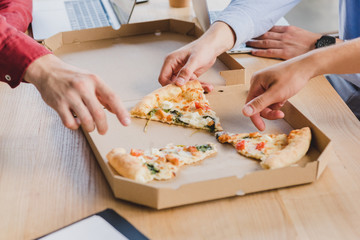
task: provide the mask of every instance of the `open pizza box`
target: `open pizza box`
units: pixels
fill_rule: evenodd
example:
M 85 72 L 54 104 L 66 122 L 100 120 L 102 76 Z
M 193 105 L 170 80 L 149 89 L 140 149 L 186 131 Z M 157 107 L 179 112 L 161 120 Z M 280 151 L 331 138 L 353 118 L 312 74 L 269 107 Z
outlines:
M 133 118 L 130 127 L 123 127 L 112 113 L 106 112 L 109 125 L 109 129 L 106 135 L 102 136 L 95 132 L 85 134 L 114 194 L 118 198 L 154 208 L 160 209 L 267 190 L 309 183 L 319 178 L 329 160 L 333 155 L 330 139 L 289 102 L 283 107 L 287 118 L 274 121 L 267 121 L 266 133 L 288 133 L 293 129 L 307 126 L 311 128 L 312 134 L 311 146 L 307 154 L 297 164 L 284 168 L 272 170 L 263 170 L 258 161 L 241 156 L 231 145 L 218 143 L 213 134 L 202 130 L 198 130 L 151 121 L 144 132 L 146 120 Z M 203 33 L 192 23 L 169 19 L 158 21 L 124 25 L 117 31 L 110 28 L 91 29 L 61 33 L 43 41 L 45 45 L 64 61 L 97 74 L 122 98 L 124 104 L 129 110 L 146 95 L 160 87 L 157 80 L 163 61 L 167 54 L 194 40 Z M 105 156 L 112 148 L 123 147 L 129 152 L 131 148 L 144 149 L 165 147 L 168 143 L 184 145 L 206 144 L 210 142 L 215 143 L 218 150 L 217 156 L 206 159 L 197 164 L 183 167 L 174 179 L 167 181 L 153 181 L 145 185 L 120 176 L 109 165 Z M 213 110 L 217 113 L 224 129 L 229 132 L 238 133 L 257 131 L 250 120 L 240 113 L 246 97 L 246 93 L 244 68 L 226 53 L 220 56 L 213 67 L 199 78 L 216 86 L 214 91 L 206 95 Z

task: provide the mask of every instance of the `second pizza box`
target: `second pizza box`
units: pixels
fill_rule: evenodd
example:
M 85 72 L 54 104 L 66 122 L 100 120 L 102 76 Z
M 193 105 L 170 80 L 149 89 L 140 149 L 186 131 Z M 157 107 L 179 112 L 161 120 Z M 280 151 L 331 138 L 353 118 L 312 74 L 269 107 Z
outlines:
M 263 170 L 257 161 L 239 155 L 232 146 L 218 143 L 212 133 L 150 121 L 146 133 L 144 130 L 146 119 L 134 119 L 130 127 L 123 127 L 114 115 L 107 112 L 109 127 L 108 133 L 102 136 L 95 132 L 85 135 L 114 193 L 115 197 L 154 208 L 160 209 L 227 197 L 313 182 L 320 176 L 332 154 L 331 142 L 329 138 L 291 104 L 287 103 L 284 108 L 286 115 L 285 120 L 267 121 L 267 133 L 289 133 L 292 129 L 308 126 L 312 129 L 312 143 L 307 155 L 296 165 L 274 170 Z M 129 110 L 145 95 L 160 87 L 157 78 L 166 55 L 200 36 L 201 32 L 194 24 L 175 20 L 163 20 L 159 21 L 124 25 L 118 32 L 108 28 L 84 30 L 59 34 L 45 41 L 45 45 L 66 62 L 87 69 L 99 75 L 121 98 Z M 154 147 L 160 148 L 170 143 L 188 145 L 203 144 L 208 142 L 217 143 L 218 154 L 195 165 L 187 166 L 181 169 L 176 177 L 169 181 L 154 181 L 147 184 L 142 184 L 119 176 L 107 163 L 106 155 L 112 148 L 123 147 L 128 151 L 132 148 L 148 149 Z M 236 133 L 256 131 L 250 120 L 240 113 L 246 97 L 246 88 L 244 84 L 244 68 L 227 54 L 223 54 L 209 71 L 200 78 L 216 85 L 215 91 L 206 95 L 212 107 L 220 118 L 223 128 L 227 131 Z

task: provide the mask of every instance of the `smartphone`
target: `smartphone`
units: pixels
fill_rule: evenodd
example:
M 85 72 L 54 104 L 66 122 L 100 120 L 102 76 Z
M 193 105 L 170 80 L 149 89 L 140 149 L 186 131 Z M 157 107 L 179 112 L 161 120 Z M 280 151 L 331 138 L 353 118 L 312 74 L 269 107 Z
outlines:
M 148 0 L 136 0 L 136 4 L 138 4 L 148 2 Z
M 227 51 L 228 54 L 232 54 L 245 53 L 251 53 L 251 51 L 255 48 L 247 47 L 245 43 L 242 43 L 241 45 L 236 48 L 230 49 L 232 50 Z

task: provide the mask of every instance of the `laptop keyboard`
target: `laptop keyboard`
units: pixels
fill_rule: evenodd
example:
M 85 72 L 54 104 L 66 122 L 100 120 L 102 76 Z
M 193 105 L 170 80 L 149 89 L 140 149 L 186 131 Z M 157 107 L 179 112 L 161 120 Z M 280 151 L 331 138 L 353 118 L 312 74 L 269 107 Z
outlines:
M 78 30 L 92 28 L 110 26 L 108 19 L 100 0 L 81 0 L 77 1 L 65 1 L 65 6 L 70 22 L 72 30 Z

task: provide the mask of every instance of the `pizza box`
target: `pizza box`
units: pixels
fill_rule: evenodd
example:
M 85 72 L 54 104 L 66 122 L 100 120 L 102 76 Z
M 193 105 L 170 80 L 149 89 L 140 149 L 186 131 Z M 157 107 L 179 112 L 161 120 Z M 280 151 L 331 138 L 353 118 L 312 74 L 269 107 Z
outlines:
M 198 130 L 151 121 L 144 132 L 146 119 L 132 119 L 132 124 L 127 127 L 122 126 L 113 114 L 106 112 L 109 125 L 109 129 L 106 135 L 100 135 L 95 131 L 91 133 L 84 133 L 115 196 L 121 199 L 158 209 L 166 208 L 234 196 L 239 196 L 255 192 L 310 183 L 319 178 L 329 160 L 333 155 L 330 139 L 305 116 L 289 102 L 283 107 L 286 114 L 285 120 L 267 121 L 267 133 L 289 133 L 292 129 L 310 126 L 312 133 L 311 146 L 307 154 L 297 164 L 284 168 L 272 170 L 263 170 L 258 161 L 239 155 L 232 146 L 218 143 L 213 134 L 202 130 Z M 44 44 L 63 60 L 79 67 L 88 69 L 97 74 L 121 97 L 125 105 L 129 110 L 147 94 L 160 87 L 157 80 L 163 61 L 166 55 L 200 36 L 202 32 L 192 23 L 169 19 L 158 21 L 123 25 L 118 32 L 109 28 L 91 29 L 61 33 L 45 40 Z M 142 148 L 163 147 L 169 143 L 188 145 L 203 144 L 210 142 L 216 143 L 218 151 L 216 156 L 206 159 L 197 164 L 183 167 L 174 179 L 167 181 L 155 181 L 143 184 L 121 177 L 107 163 L 106 155 L 112 148 L 123 147 L 128 151 L 132 148 Z M 212 107 L 220 118 L 223 127 L 227 132 L 239 133 L 257 131 L 250 120 L 240 113 L 246 97 L 247 89 L 245 82 L 244 68 L 225 52 L 219 58 L 211 69 L 201 76 L 200 79 L 212 83 L 216 86 L 214 91 L 206 95 Z
M 65 32 L 57 34 L 43 41 L 43 44 L 66 62 L 90 71 L 98 75 L 117 92 L 123 101 L 140 98 L 159 87 L 157 80 L 165 57 L 171 52 L 198 38 L 204 32 L 193 23 L 178 20 L 169 19 L 164 20 L 123 25 L 119 30 L 114 30 L 110 27 L 99 28 Z M 245 81 L 245 68 L 235 60 L 229 54 L 223 53 L 216 62 L 214 67 L 199 79 L 210 79 L 214 85 L 229 85 Z M 226 77 L 227 83 L 219 74 L 219 70 L 221 75 Z M 208 78 L 208 75 L 212 75 L 217 77 Z

